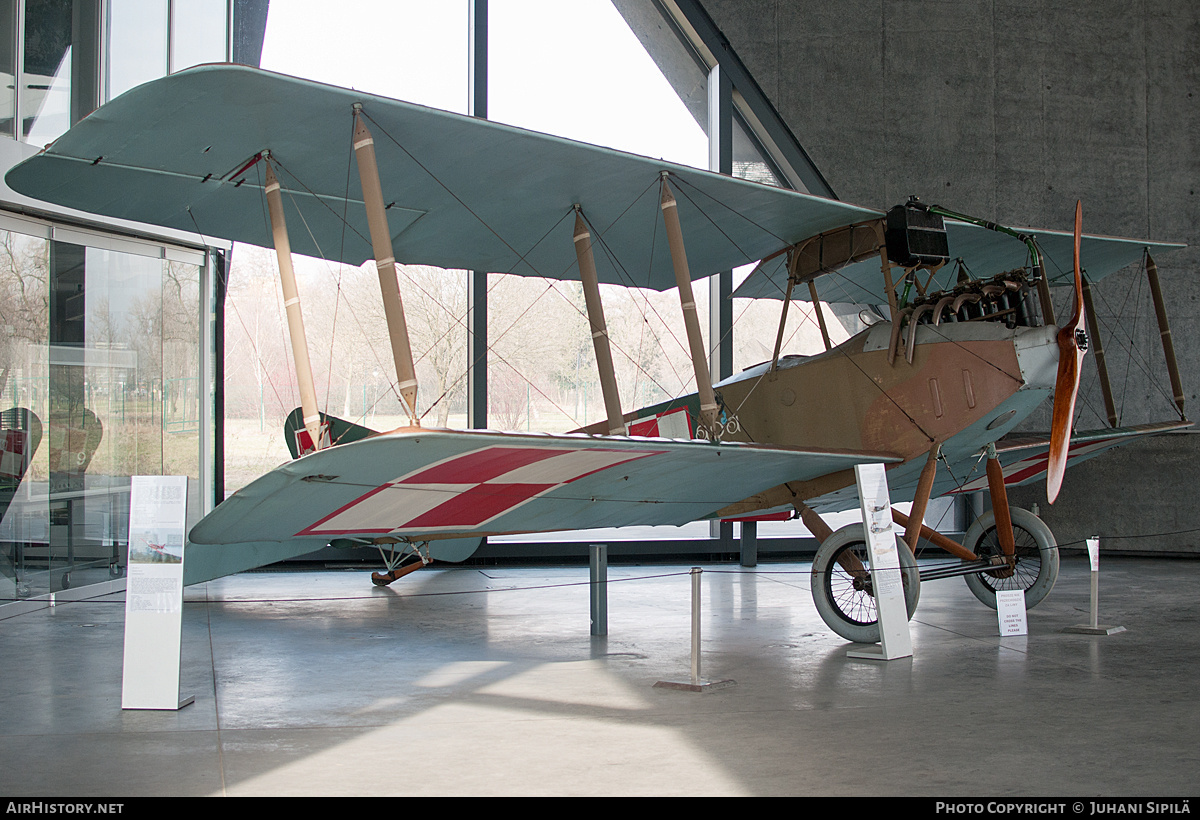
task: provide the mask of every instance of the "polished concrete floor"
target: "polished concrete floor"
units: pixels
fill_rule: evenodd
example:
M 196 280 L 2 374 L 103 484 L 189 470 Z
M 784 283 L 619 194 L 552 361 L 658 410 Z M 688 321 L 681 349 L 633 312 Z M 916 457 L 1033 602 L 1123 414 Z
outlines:
M 701 694 L 653 687 L 659 680 L 688 680 L 690 579 L 684 566 L 610 566 L 609 637 L 589 636 L 587 567 L 426 569 L 386 589 L 372 588 L 364 572 L 251 573 L 188 589 L 183 628 L 182 692 L 196 701 L 179 712 L 122 712 L 123 594 L 49 608 L 0 621 L 0 795 L 8 796 L 277 795 L 686 795 L 1165 796 L 1194 794 L 1200 781 L 1200 712 L 1195 691 L 1200 665 L 1200 561 L 1106 558 L 1101 573 L 1101 622 L 1124 625 L 1126 633 L 1096 638 L 1061 631 L 1088 618 L 1089 578 L 1085 559 L 1067 557 L 1052 596 L 1030 612 L 1028 637 L 999 639 L 994 612 L 979 605 L 959 578 L 926 583 L 912 628 L 914 657 L 879 663 L 846 658 L 847 644 L 826 629 L 812 605 L 806 563 L 707 567 L 703 577 L 703 677 L 737 684 Z

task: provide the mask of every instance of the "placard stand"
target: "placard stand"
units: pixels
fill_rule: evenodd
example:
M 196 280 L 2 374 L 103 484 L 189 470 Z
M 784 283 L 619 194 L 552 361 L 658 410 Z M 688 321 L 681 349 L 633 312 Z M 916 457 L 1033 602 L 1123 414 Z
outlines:
M 694 566 L 691 571 L 691 672 L 689 681 L 659 681 L 654 684 L 654 688 L 663 688 L 694 692 L 707 692 L 729 687 L 736 684 L 734 680 L 709 681 L 701 678 L 701 580 L 702 570 Z
M 1096 635 L 1110 635 L 1125 631 L 1125 627 L 1121 626 L 1103 625 L 1098 625 L 1098 582 L 1099 560 L 1099 540 L 1097 536 L 1086 540 L 1089 555 L 1090 569 L 1090 624 L 1079 624 L 1065 628 L 1062 632 Z
M 854 467 L 860 500 L 860 505 L 871 563 L 872 586 L 876 605 L 881 640 L 879 645 L 848 650 L 847 657 L 874 660 L 890 660 L 912 656 L 912 646 L 895 530 L 892 521 L 889 492 L 884 464 L 861 464 Z
M 183 585 L 184 544 L 187 516 L 187 476 L 134 476 L 131 482 L 128 567 L 122 689 L 122 709 L 178 710 L 193 702 L 195 697 L 180 698 L 179 686 Z

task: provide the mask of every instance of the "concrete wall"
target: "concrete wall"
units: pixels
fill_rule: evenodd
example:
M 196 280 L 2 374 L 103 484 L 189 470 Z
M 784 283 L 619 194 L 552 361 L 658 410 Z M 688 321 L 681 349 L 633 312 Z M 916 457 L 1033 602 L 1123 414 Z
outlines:
M 1076 198 L 1083 201 L 1085 231 L 1188 243 L 1190 248 L 1158 258 L 1190 409 L 1200 388 L 1200 284 L 1195 277 L 1200 261 L 1200 4 L 1174 0 L 1045 2 L 1037 0 L 841 0 L 835 4 L 776 0 L 703 0 L 703 4 L 842 200 L 879 207 L 897 204 L 912 194 L 960 211 L 1010 224 L 1070 230 Z M 1200 528 L 1200 436 L 1178 435 L 1128 447 L 1070 470 L 1057 504 L 1047 507 L 1042 486 L 1013 491 L 1013 501 L 1025 507 L 1035 502 L 1062 543 L 1096 534 L 1123 537 L 1102 548 L 1200 553 L 1200 531 L 1152 538 L 1146 535 Z M 1107 278 L 1096 290 L 1109 364 L 1123 424 L 1175 418 L 1156 325 L 1140 269 Z M 1107 425 L 1090 355 L 1078 410 L 1081 430 Z M 1048 408 L 1030 427 L 1048 429 Z M 1061 293 L 1060 314 L 1069 310 L 1068 296 Z M 1132 353 L 1119 349 L 1125 340 L 1133 341 Z

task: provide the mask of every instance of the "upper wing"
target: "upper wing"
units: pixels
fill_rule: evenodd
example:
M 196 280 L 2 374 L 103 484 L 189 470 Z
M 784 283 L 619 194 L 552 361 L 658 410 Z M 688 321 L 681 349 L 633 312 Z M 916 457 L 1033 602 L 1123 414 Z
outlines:
M 270 247 L 260 163 L 248 164 L 262 151 L 269 150 L 283 188 L 293 251 L 359 265 L 372 254 L 351 143 L 352 105 L 361 102 L 373 135 L 397 262 L 577 280 L 571 209 L 578 203 L 607 251 L 595 253 L 601 281 L 663 290 L 676 285 L 659 212 L 659 174 L 670 171 L 694 278 L 748 263 L 817 232 L 882 215 L 872 210 L 438 110 L 235 65 L 211 65 L 191 69 L 136 87 L 92 113 L 39 155 L 12 169 L 5 178 L 10 187 L 25 195 L 85 211 Z
M 809 450 L 651 438 L 513 434 L 484 431 L 435 431 L 407 429 L 319 451 L 278 468 L 230 496 L 189 533 L 188 583 L 209 577 L 213 566 L 227 573 L 238 562 L 217 545 L 256 544 L 245 556 L 258 561 L 260 545 L 276 545 L 272 560 L 313 550 L 338 537 L 392 537 L 419 540 L 506 533 L 637 525 L 678 525 L 706 517 L 733 502 L 789 481 L 807 480 L 860 463 L 898 461 L 888 453 Z
M 1028 252 L 1025 244 L 1014 237 L 972 224 L 945 219 L 950 259 L 962 259 L 974 278 L 983 279 L 1027 265 Z M 819 299 L 828 302 L 846 302 L 862 304 L 885 304 L 887 299 L 878 256 L 872 256 L 821 276 L 815 282 Z M 1178 244 L 1084 234 L 1081 246 L 1081 265 L 1090 281 L 1095 282 L 1141 259 L 1146 248 L 1154 255 L 1186 247 Z M 1052 285 L 1073 285 L 1073 232 L 1018 228 L 1020 232 L 1034 237 L 1043 253 L 1047 278 Z M 736 290 L 734 296 L 740 298 L 785 298 L 788 274 L 781 259 L 755 270 Z M 947 264 L 934 277 L 926 291 L 951 290 L 956 284 L 956 267 Z M 810 301 L 808 288 L 794 288 L 792 295 L 793 300 Z

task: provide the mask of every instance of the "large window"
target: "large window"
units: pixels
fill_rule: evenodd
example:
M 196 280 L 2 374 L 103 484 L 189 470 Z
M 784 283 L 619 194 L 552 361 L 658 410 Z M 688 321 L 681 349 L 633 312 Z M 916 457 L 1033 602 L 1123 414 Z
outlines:
M 73 24 L 71 0 L 28 0 L 25 4 L 20 79 L 16 87 L 20 124 L 17 136 L 39 145 L 51 142 L 71 125 Z
M 290 0 L 270 5 L 260 67 L 280 73 L 462 113 L 467 112 L 467 1 L 389 0 L 385 3 L 354 0 L 332 3 L 321 0 Z
M 119 571 L 128 548 L 128 510 L 131 475 L 184 474 L 193 479 L 192 508 L 199 511 L 201 447 L 201 280 L 206 256 L 200 252 L 147 244 L 8 218 L 0 228 L 0 312 L 5 326 L 0 343 L 0 571 L 0 598 L 20 598 L 101 580 Z
M 226 61 L 228 57 L 227 32 L 228 0 L 154 0 L 107 0 L 105 100 L 109 100 L 142 83 L 197 64 Z
M 689 110 L 609 0 L 573 0 L 569 4 L 550 0 L 491 0 L 489 7 L 489 118 L 542 132 L 704 168 L 708 161 L 708 139 L 695 114 Z

